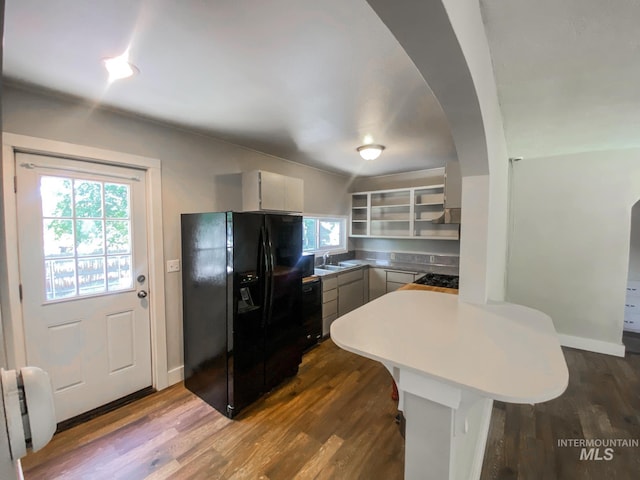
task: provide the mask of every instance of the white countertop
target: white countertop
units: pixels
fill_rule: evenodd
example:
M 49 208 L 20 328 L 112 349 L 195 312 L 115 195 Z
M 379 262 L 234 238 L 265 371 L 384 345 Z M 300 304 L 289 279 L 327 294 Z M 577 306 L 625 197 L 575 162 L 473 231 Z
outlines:
M 568 371 L 551 318 L 539 311 L 522 306 L 505 303 L 478 305 L 460 302 L 457 296 L 434 292 L 406 290 L 389 293 L 335 320 L 331 326 L 331 338 L 341 348 L 401 369 L 406 369 L 451 385 L 469 389 L 489 398 L 510 403 L 536 403 L 550 400 L 562 394 L 568 383 Z

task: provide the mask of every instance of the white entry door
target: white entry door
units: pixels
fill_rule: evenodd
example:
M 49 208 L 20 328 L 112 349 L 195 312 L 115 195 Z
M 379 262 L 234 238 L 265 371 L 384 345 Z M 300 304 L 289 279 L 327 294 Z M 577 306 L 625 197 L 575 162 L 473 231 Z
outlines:
M 151 385 L 150 323 L 147 294 L 148 290 L 147 244 L 144 172 L 133 169 L 17 152 L 16 157 L 19 256 L 27 363 L 47 370 L 51 376 L 58 422 L 88 411 Z

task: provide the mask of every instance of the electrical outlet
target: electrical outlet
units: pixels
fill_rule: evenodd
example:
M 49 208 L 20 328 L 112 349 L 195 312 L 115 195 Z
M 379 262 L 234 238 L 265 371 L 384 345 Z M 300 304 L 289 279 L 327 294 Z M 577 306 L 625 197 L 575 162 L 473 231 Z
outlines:
M 395 253 L 391 253 L 390 256 L 390 260 L 394 261 L 396 259 L 396 255 Z
M 175 272 L 179 272 L 180 270 L 180 261 L 181 260 L 177 259 L 175 260 L 171 260 L 167 261 L 167 264 L 166 269 L 167 273 Z
M 435 257 L 434 255 L 430 255 L 429 259 L 429 263 L 433 264 L 435 261 Z

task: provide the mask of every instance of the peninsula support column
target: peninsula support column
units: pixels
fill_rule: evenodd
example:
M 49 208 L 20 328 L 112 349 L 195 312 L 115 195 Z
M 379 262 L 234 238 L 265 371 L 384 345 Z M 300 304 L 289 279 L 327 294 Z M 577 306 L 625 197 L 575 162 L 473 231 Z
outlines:
M 402 393 L 402 405 L 398 405 L 403 412 L 406 419 L 405 442 L 405 480 L 474 480 L 480 477 L 490 420 L 493 401 L 469 391 L 451 386 L 406 370 L 399 370 L 399 389 Z

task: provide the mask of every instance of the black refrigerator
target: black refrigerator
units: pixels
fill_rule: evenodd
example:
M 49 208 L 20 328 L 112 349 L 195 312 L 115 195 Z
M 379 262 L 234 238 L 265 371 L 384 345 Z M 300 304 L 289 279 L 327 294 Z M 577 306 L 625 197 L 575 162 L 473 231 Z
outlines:
M 186 387 L 219 411 L 231 418 L 285 378 L 296 374 L 301 360 L 303 345 L 302 286 L 302 217 L 293 215 L 227 212 L 183 214 L 181 218 L 182 237 L 184 373 Z

